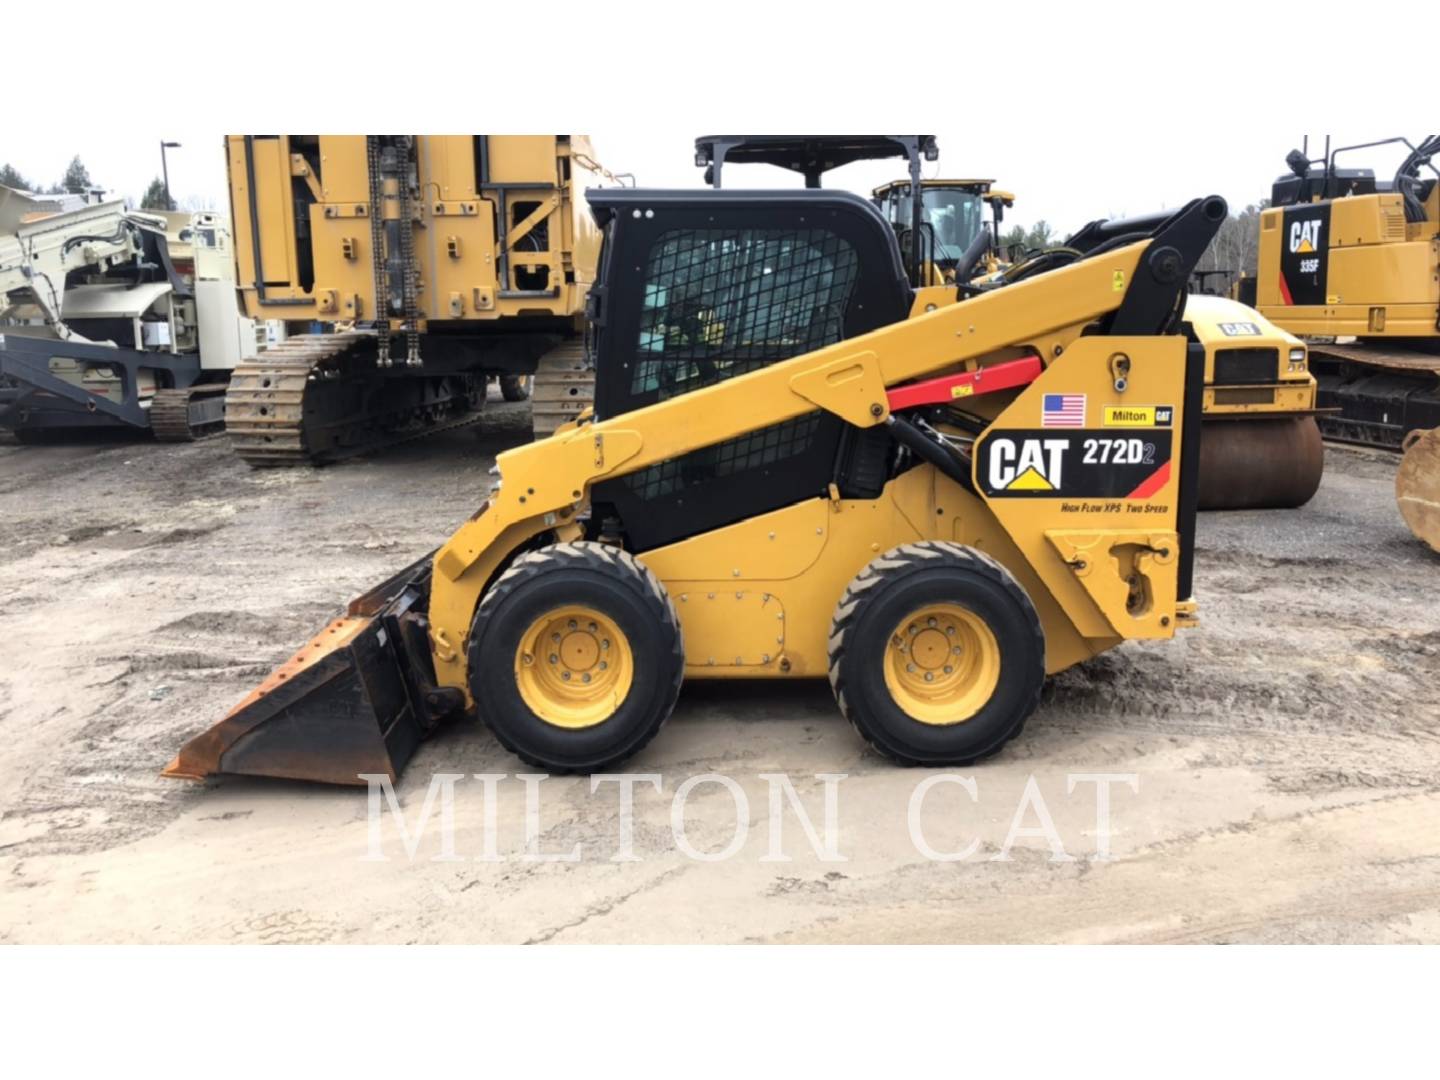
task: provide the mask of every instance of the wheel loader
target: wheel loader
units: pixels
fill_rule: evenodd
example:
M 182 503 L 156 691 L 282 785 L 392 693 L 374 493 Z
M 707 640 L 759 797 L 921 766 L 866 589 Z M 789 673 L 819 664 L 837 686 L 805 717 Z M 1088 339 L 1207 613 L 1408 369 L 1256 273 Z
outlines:
M 228 135 L 229 184 L 236 228 L 237 281 L 248 313 L 257 318 L 281 319 L 309 330 L 236 371 L 226 401 L 226 427 L 236 452 L 253 467 L 320 464 L 476 421 L 492 378 L 508 401 L 531 397 L 535 434 L 542 437 L 589 406 L 592 383 L 581 338 L 586 294 L 594 275 L 599 239 L 579 195 L 588 183 L 622 181 L 596 163 L 587 137 L 577 135 Z
M 1037 704 L 1045 678 L 1130 639 L 1166 639 L 1197 618 L 1192 582 L 1204 354 L 1182 329 L 1185 282 L 1227 213 L 1220 197 L 1199 198 L 1171 213 L 1092 226 L 1074 261 L 912 317 L 915 299 L 894 231 L 871 203 L 849 192 L 609 189 L 586 193 L 604 244 L 588 307 L 597 377 L 594 409 L 544 439 L 500 454 L 495 489 L 438 550 L 356 599 L 216 724 L 187 743 L 164 772 L 174 778 L 243 773 L 355 785 L 366 774 L 397 775 L 422 739 L 446 724 L 478 716 L 520 760 L 549 771 L 603 771 L 635 755 L 660 731 L 686 679 L 829 679 L 840 711 L 875 750 L 905 765 L 978 762 L 1014 739 Z
M 918 190 L 921 206 L 921 259 L 931 267 L 929 284 L 953 284 L 957 267 L 967 251 L 986 231 L 990 236 L 981 264 L 972 270 L 975 275 L 995 274 L 1004 266 L 1001 228 L 1005 211 L 1014 205 L 1014 195 L 995 188 L 991 179 L 931 179 L 919 181 Z M 871 198 L 899 233 L 902 250 L 909 251 L 913 225 L 916 187 L 908 180 L 896 180 L 874 189 Z M 983 216 L 986 207 L 990 209 L 989 221 Z
M 1319 380 L 1320 426 L 1328 438 L 1403 451 L 1395 487 L 1401 514 L 1415 535 L 1440 552 L 1440 175 L 1432 161 L 1440 152 L 1440 134 L 1414 142 L 1399 138 L 1326 150 L 1320 158 L 1310 159 L 1307 146 L 1286 156 L 1290 172 L 1273 182 L 1271 206 L 1261 213 L 1255 305 L 1271 322 L 1305 339 Z M 1390 181 L 1378 180 L 1373 169 L 1339 167 L 1338 156 L 1382 147 L 1404 150 L 1403 161 Z

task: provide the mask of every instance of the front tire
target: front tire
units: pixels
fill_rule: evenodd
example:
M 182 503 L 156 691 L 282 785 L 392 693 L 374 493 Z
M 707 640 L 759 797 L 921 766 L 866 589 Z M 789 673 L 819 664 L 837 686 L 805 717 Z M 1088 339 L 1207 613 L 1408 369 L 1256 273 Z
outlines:
M 470 688 L 480 716 L 506 748 L 529 764 L 553 772 L 594 772 L 618 764 L 636 753 L 653 738 L 673 710 L 683 678 L 684 656 L 679 620 L 662 584 L 650 570 L 620 548 L 589 541 L 551 545 L 519 557 L 489 588 L 476 613 L 468 655 Z
M 841 711 L 875 750 L 906 765 L 966 765 L 991 755 L 1018 734 L 1037 705 L 1045 676 L 1044 632 L 1032 602 L 1013 575 L 991 557 L 956 543 L 926 541 L 898 547 L 873 560 L 857 575 L 838 604 L 832 623 L 829 648 L 829 679 Z

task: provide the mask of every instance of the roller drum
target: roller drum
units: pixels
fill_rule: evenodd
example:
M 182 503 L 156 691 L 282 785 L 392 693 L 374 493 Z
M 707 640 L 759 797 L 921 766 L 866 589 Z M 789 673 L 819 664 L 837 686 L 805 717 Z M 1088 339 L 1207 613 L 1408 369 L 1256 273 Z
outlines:
M 1313 416 L 1291 417 L 1260 420 L 1207 420 L 1203 424 L 1199 474 L 1199 509 L 1204 510 L 1297 508 L 1309 501 L 1318 489 L 1323 471 L 1324 454 L 1321 434 Z

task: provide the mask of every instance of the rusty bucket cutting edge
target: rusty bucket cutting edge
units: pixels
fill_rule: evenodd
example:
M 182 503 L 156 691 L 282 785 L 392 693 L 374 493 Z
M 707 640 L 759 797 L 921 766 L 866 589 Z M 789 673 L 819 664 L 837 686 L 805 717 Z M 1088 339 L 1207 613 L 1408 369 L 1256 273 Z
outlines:
M 429 563 L 424 559 L 351 604 L 349 615 L 335 620 L 274 672 L 221 720 L 186 743 L 162 773 L 166 777 L 197 780 L 216 774 L 249 775 L 363 786 L 365 774 L 381 774 L 396 779 L 424 735 L 414 684 L 395 620 L 417 605 L 427 592 Z M 376 603 L 383 589 L 391 599 Z

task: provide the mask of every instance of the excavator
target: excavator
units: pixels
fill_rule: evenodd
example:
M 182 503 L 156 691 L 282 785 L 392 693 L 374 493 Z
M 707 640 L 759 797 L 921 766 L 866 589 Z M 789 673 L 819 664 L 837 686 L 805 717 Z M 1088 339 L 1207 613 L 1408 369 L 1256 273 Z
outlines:
M 1440 152 L 1440 134 L 1413 142 L 1399 137 L 1332 149 L 1312 160 L 1307 145 L 1286 155 L 1290 172 L 1273 182 L 1270 207 L 1261 213 L 1257 276 L 1250 280 L 1256 308 L 1273 323 L 1305 339 L 1319 381 L 1320 427 L 1331 439 L 1402 451 L 1395 487 L 1401 515 L 1416 536 L 1440 552 L 1440 173 L 1432 161 Z M 1340 155 L 1385 147 L 1404 153 L 1392 180 L 1379 180 L 1372 169 L 1337 166 Z
M 493 377 L 509 401 L 531 396 L 535 435 L 543 437 L 590 405 L 593 376 L 586 368 L 583 313 L 598 254 L 598 234 L 578 194 L 590 183 L 625 181 L 597 163 L 587 137 L 577 135 L 234 135 L 227 137 L 229 185 L 236 229 L 237 281 L 247 313 L 309 329 L 236 370 L 225 399 L 226 427 L 235 451 L 253 467 L 321 464 L 476 421 Z
M 596 375 L 594 405 L 548 437 L 499 454 L 495 488 L 440 548 L 355 600 L 214 726 L 190 739 L 164 772 L 175 778 L 238 773 L 356 785 L 375 773 L 395 778 L 422 740 L 448 723 L 478 717 L 516 757 L 547 771 L 601 771 L 634 756 L 658 734 L 686 679 L 828 678 L 839 710 L 873 749 L 901 764 L 943 765 L 984 760 L 1019 734 L 1050 675 L 1132 639 L 1166 640 L 1198 618 L 1192 580 L 1205 351 L 1184 332 L 1186 281 L 1228 212 L 1220 197 L 1198 198 L 1171 212 L 1094 224 L 1074 239 L 1076 255 L 1006 288 L 960 295 L 921 312 L 894 230 L 869 201 L 844 191 L 644 190 L 615 186 L 585 193 L 604 245 L 586 313 Z
M 1206 348 L 1203 439 L 1199 475 L 1199 505 L 1202 510 L 1293 508 L 1306 504 L 1318 489 L 1323 473 L 1323 440 L 1316 424 L 1317 392 L 1302 341 L 1235 300 L 1192 295 L 1186 305 L 1186 332 Z M 1076 258 L 1076 237 L 1042 251 L 1002 250 L 1000 226 L 1015 197 L 985 179 L 921 179 L 922 162 L 939 159 L 935 136 L 703 136 L 696 141 L 696 163 L 706 167 L 706 182 L 718 187 L 724 161 L 770 165 L 802 173 L 808 186 L 819 187 L 825 173 L 856 161 L 905 158 L 909 177 L 877 187 L 871 198 L 896 231 L 917 298 L 917 315 L 972 291 L 998 288 L 1023 280 L 1038 269 Z

